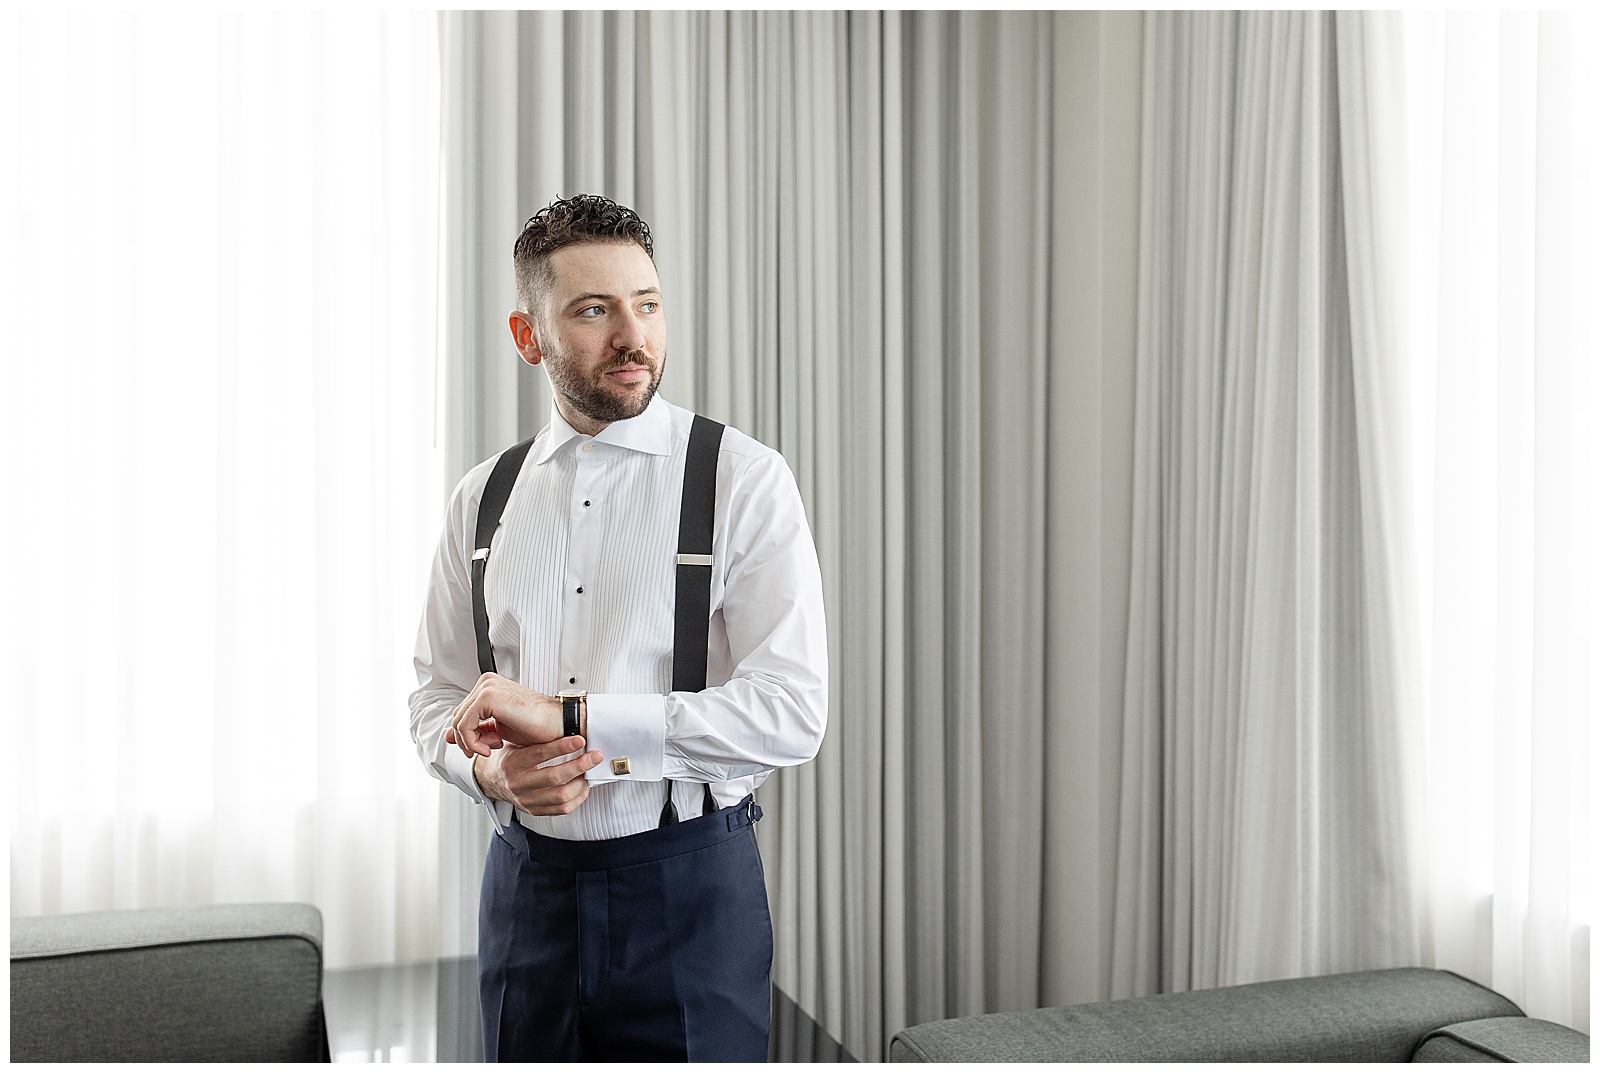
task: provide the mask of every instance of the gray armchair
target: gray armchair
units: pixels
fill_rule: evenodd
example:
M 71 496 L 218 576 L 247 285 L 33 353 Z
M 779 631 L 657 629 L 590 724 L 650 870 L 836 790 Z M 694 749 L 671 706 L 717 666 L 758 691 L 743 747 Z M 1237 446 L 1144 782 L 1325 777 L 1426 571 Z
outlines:
M 252 904 L 103 912 L 11 919 L 11 1061 L 275 1061 L 328 1061 L 329 1053 L 322 1003 L 322 919 L 316 907 L 300 904 Z

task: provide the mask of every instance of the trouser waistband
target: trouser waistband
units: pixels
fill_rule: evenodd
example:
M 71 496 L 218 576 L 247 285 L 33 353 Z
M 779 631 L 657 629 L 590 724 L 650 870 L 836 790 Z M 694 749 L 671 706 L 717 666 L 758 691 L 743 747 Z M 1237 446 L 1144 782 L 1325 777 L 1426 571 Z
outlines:
M 516 822 L 507 826 L 501 834 L 512 846 L 532 860 L 548 866 L 574 871 L 600 871 L 640 864 L 706 848 L 735 837 L 761 817 L 761 809 L 749 795 L 736 804 L 696 818 L 620 838 L 588 841 L 551 838 L 528 830 Z

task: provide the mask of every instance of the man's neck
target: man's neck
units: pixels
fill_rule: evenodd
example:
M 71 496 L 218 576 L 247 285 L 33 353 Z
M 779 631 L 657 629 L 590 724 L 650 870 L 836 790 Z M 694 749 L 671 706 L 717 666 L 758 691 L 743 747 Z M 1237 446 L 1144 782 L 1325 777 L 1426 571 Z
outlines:
M 565 399 L 557 395 L 555 402 L 558 411 L 562 417 L 574 430 L 583 435 L 591 437 L 597 435 L 608 426 L 609 422 L 599 421 L 579 413 L 567 403 Z

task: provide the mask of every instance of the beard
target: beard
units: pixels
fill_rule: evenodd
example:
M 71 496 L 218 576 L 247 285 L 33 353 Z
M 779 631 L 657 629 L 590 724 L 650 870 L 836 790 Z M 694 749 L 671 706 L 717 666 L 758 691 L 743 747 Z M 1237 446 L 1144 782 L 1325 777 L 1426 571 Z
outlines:
M 564 352 L 547 347 L 545 367 L 553 389 L 580 414 L 594 421 L 609 423 L 636 417 L 644 411 L 657 392 L 665 361 L 664 352 L 659 364 L 642 351 L 619 352 L 612 360 L 588 375 Z M 641 386 L 623 387 L 606 380 L 608 372 L 630 364 L 642 365 L 650 371 L 650 379 Z

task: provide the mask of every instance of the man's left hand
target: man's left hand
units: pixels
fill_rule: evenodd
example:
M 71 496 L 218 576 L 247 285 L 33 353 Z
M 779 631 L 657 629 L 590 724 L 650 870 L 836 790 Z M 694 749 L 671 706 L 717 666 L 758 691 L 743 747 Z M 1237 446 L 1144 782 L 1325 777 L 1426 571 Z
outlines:
M 561 702 L 494 673 L 482 674 L 471 692 L 453 712 L 451 727 L 446 730 L 446 742 L 458 745 L 467 756 L 479 755 L 486 756 L 504 744 L 526 746 L 558 740 L 563 736 Z

